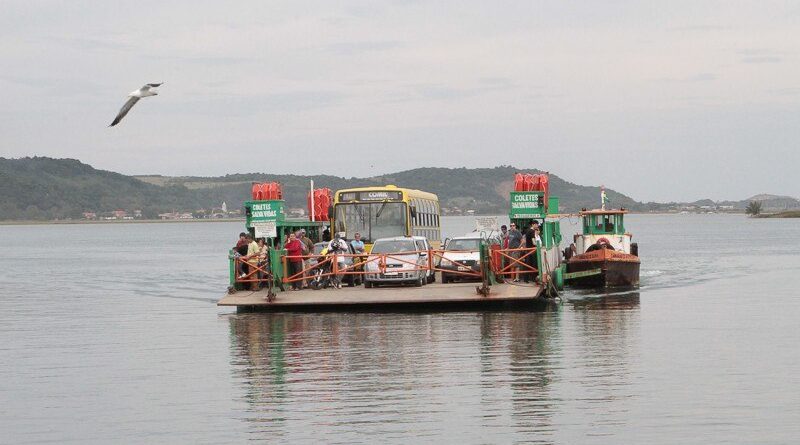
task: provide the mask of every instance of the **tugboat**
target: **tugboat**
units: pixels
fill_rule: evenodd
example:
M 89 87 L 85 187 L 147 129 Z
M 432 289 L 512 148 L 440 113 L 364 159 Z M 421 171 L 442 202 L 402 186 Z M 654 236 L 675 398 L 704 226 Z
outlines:
M 639 285 L 640 260 L 638 256 L 638 244 L 630 242 L 633 236 L 625 231 L 623 219 L 628 210 L 622 209 L 605 209 L 606 197 L 603 189 L 603 204 L 601 209 L 585 210 L 580 211 L 582 223 L 582 234 L 574 235 L 574 243 L 564 251 L 567 273 L 565 277 L 574 286 L 603 288 L 616 287 L 635 287 Z

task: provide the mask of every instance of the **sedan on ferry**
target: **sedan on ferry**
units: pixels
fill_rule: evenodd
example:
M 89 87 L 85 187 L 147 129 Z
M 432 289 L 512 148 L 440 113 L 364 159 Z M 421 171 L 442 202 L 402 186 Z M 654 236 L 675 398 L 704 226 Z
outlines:
M 481 269 L 480 252 L 481 243 L 484 241 L 488 244 L 501 244 L 499 238 L 493 235 L 486 237 L 476 234 L 470 234 L 460 237 L 456 237 L 447 240 L 437 267 L 441 272 L 442 283 L 446 283 L 458 280 L 468 280 L 472 279 L 477 280 L 481 279 L 480 273 Z
M 375 241 L 365 266 L 365 287 L 369 288 L 383 284 L 412 284 L 420 286 L 433 281 L 433 271 L 428 271 L 428 254 L 429 246 L 427 238 L 416 236 L 414 237 L 398 237 L 382 238 Z

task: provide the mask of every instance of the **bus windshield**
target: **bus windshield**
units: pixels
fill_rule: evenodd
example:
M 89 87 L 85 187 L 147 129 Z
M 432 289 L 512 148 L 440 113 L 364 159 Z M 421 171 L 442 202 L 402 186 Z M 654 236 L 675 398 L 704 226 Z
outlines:
M 376 239 L 381 238 L 407 235 L 407 220 L 405 203 L 384 201 L 372 203 L 340 203 L 335 206 L 334 220 L 335 224 L 334 233 L 345 232 L 347 239 L 353 239 L 356 232 L 360 233 L 364 242 L 371 243 Z

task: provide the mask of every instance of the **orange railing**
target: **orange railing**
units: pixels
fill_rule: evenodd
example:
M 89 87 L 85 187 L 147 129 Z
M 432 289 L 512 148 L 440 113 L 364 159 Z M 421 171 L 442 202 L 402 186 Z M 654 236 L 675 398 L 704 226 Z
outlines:
M 538 268 L 528 263 L 526 260 L 535 258 L 536 248 L 516 248 L 512 249 L 494 249 L 490 251 L 493 255 L 492 268 L 494 274 L 499 276 L 523 274 L 538 274 Z
M 281 255 L 284 270 L 288 271 L 288 264 L 292 259 L 305 261 L 314 258 L 320 259 L 317 263 L 307 267 L 303 266 L 301 270 L 292 274 L 284 273 L 283 283 L 289 283 L 308 279 L 310 275 L 315 273 L 319 269 L 323 269 L 319 276 L 323 277 L 347 275 L 364 275 L 391 272 L 413 272 L 417 271 L 442 272 L 467 277 L 482 278 L 482 269 L 474 270 L 471 266 L 456 260 L 449 259 L 445 255 L 454 251 L 432 250 L 409 251 L 381 254 L 331 254 L 323 256 L 319 255 Z M 409 256 L 422 254 L 426 254 L 428 260 L 423 264 L 418 264 L 415 259 L 410 259 Z M 456 269 L 440 267 L 441 260 L 448 260 Z M 377 264 L 377 269 L 367 270 L 370 264 Z M 399 264 L 401 268 L 387 267 L 388 264 Z M 352 262 L 339 261 L 339 258 L 350 258 Z M 463 268 L 468 270 L 457 270 Z
M 263 283 L 267 283 L 271 286 L 273 277 L 271 272 L 268 267 L 269 263 L 264 261 L 257 263 L 251 263 L 241 257 L 234 257 L 234 264 L 235 269 L 234 280 L 235 283 L 241 283 L 256 284 L 260 287 Z M 243 266 L 246 266 L 247 272 L 242 273 Z
M 439 272 L 471 278 L 483 278 L 484 268 L 479 266 L 477 271 L 471 265 L 446 257 L 455 253 L 478 253 L 478 251 L 451 251 L 431 249 L 420 251 L 409 251 L 381 254 L 339 254 L 317 255 L 281 255 L 284 273 L 283 283 L 290 283 L 309 279 L 321 269 L 319 276 L 324 277 L 348 275 L 365 275 L 390 272 L 407 272 L 422 271 Z M 535 258 L 536 248 L 519 248 L 515 249 L 490 249 L 490 266 L 495 275 L 500 276 L 523 274 L 538 274 L 538 268 L 527 261 Z M 300 271 L 293 273 L 289 272 L 288 264 L 292 259 L 304 261 Z M 425 264 L 418 264 L 417 259 L 409 259 L 411 255 L 424 254 L 428 255 Z M 316 263 L 306 268 L 305 259 L 318 259 Z M 440 266 L 444 261 L 449 261 L 451 268 Z M 367 270 L 369 264 L 377 264 L 377 269 Z M 386 267 L 389 263 L 398 264 L 402 267 Z M 340 261 L 340 258 L 350 258 L 351 261 Z

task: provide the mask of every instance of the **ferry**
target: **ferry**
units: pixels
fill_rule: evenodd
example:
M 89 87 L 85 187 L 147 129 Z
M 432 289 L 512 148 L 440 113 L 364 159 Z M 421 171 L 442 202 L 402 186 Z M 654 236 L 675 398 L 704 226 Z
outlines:
M 506 249 L 496 238 L 482 234 L 498 231 L 496 217 L 493 226 L 480 229 L 481 241 L 476 252 L 480 267 L 460 263 L 440 243 L 440 208 L 436 194 L 391 185 L 340 190 L 333 193 L 328 189 L 312 189 L 308 197 L 310 219 L 287 219 L 280 184 L 272 183 L 265 187 L 253 185 L 253 199 L 244 203 L 247 233 L 256 238 L 264 238 L 268 247 L 266 259 L 257 264 L 229 251 L 230 280 L 227 294 L 217 305 L 235 307 L 240 311 L 321 310 L 364 307 L 410 307 L 447 306 L 482 308 L 496 306 L 538 306 L 552 303 L 564 281 L 564 270 L 560 248 L 561 236 L 559 221 L 553 217 L 558 211 L 558 198 L 549 195 L 547 174 L 524 176 L 509 196 L 510 206 L 509 219 L 521 228 L 529 227 L 534 220 L 540 229 L 535 248 Z M 416 252 L 376 252 L 349 253 L 289 255 L 284 246 L 288 234 L 303 228 L 311 241 L 319 243 L 331 232 L 350 241 L 357 231 L 367 246 L 386 236 L 414 239 L 424 237 L 431 243 L 416 243 Z M 383 275 L 400 272 L 428 276 L 413 287 L 387 286 L 360 286 L 366 272 Z M 344 277 L 353 276 L 350 287 L 333 286 L 321 289 L 304 288 L 289 292 L 289 287 L 299 287 L 312 276 L 336 279 L 340 284 Z M 460 274 L 460 280 L 442 282 L 443 271 L 450 278 Z M 426 260 L 411 262 L 406 259 L 410 253 Z M 298 260 L 303 260 L 302 272 L 297 269 Z M 511 277 L 528 277 L 517 283 Z

